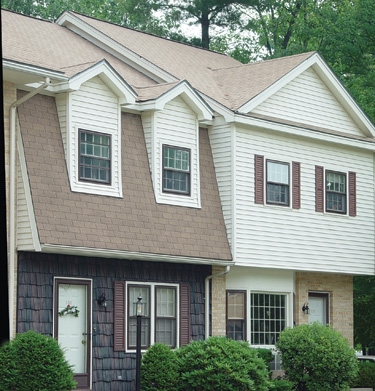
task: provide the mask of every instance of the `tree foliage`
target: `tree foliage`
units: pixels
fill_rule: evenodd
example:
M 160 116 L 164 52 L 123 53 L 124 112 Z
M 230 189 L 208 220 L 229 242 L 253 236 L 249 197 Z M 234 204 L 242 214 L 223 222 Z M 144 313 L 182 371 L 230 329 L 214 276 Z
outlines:
M 375 312 L 374 308 L 375 298 L 375 276 L 356 276 L 354 279 L 354 333 L 355 343 L 360 344 L 362 347 L 363 353 L 375 354 Z

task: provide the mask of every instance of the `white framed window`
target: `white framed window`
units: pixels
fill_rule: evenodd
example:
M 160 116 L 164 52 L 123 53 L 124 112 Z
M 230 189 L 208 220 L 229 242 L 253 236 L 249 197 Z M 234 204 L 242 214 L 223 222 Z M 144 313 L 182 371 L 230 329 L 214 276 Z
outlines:
M 167 145 L 163 145 L 163 182 L 162 186 L 163 192 L 167 192 L 184 195 L 190 195 L 191 181 L 190 179 L 191 175 L 190 168 L 191 166 L 190 161 L 191 151 L 188 149 Z
M 111 135 L 79 129 L 79 181 L 85 181 L 106 184 L 111 184 Z
M 266 176 L 267 180 L 266 189 L 266 202 L 269 204 L 277 204 L 282 205 L 289 206 L 290 194 L 290 183 L 289 164 L 287 163 L 267 160 L 267 171 Z
M 142 319 L 141 346 L 143 350 L 155 343 L 163 343 L 171 347 L 178 347 L 179 335 L 179 286 L 174 284 L 142 283 L 138 283 L 128 282 L 126 287 L 127 301 L 126 299 L 127 307 L 126 314 L 127 341 L 126 345 L 128 351 L 134 350 L 136 346 L 137 320 L 136 305 L 138 297 L 142 297 L 143 308 Z
M 226 295 L 227 313 L 226 333 L 227 337 L 236 340 L 246 340 L 246 291 L 228 290 Z
M 288 314 L 287 308 L 288 298 L 287 294 L 271 293 L 265 293 L 251 293 L 251 301 L 250 305 L 251 315 L 251 339 L 250 343 L 253 345 L 273 345 L 277 342 L 280 332 L 284 330 L 287 326 Z
M 341 213 L 345 214 L 347 209 L 347 185 L 346 174 L 327 170 L 326 173 L 326 211 L 328 212 Z

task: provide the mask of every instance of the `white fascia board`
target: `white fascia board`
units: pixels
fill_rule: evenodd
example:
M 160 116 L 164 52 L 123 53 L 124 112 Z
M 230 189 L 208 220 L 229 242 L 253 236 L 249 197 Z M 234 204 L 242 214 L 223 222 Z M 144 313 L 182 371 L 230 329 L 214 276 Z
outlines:
M 199 123 L 203 123 L 208 125 L 212 123 L 214 111 L 206 102 L 191 86 L 187 81 L 183 81 L 172 88 L 156 99 L 144 102 L 141 102 L 128 108 L 140 111 L 162 111 L 167 103 L 180 96 L 186 103 L 197 115 Z
M 202 258 L 178 256 L 159 254 L 137 252 L 125 251 L 120 251 L 104 249 L 98 249 L 83 247 L 78 247 L 50 244 L 41 244 L 41 252 L 46 253 L 51 253 L 73 255 L 96 257 L 107 258 L 111 258 L 131 260 L 162 262 L 185 263 L 192 264 L 209 265 L 228 266 L 233 265 L 233 260 L 221 260 L 206 258 Z
M 137 94 L 129 84 L 124 81 L 120 75 L 110 66 L 106 60 L 103 60 L 98 63 L 72 77 L 65 83 L 57 85 L 54 92 L 71 91 L 77 91 L 83 83 L 97 76 L 101 78 L 106 85 L 118 96 L 121 105 L 130 104 L 134 104 Z
M 50 77 L 51 83 L 60 82 L 64 82 L 68 80 L 68 76 L 65 76 L 63 72 L 56 71 L 27 64 L 17 62 L 9 60 L 2 60 L 3 74 L 3 80 L 13 82 L 18 85 L 30 84 L 39 82 L 43 78 Z
M 360 140 L 336 134 L 330 134 L 322 131 L 301 127 L 302 126 L 284 124 L 271 120 L 261 119 L 239 114 L 235 115 L 235 123 L 243 125 L 277 132 L 312 139 L 336 144 L 337 145 L 343 145 L 371 151 L 375 152 L 375 142 L 363 140 Z
M 327 64 L 318 53 L 315 53 L 265 90 L 239 108 L 237 112 L 247 113 L 251 112 L 257 106 L 273 95 L 290 82 L 309 68 L 311 67 L 318 75 L 352 118 L 365 135 L 375 137 L 375 128 L 369 119 L 360 108 Z
M 73 32 L 81 36 L 120 60 L 136 69 L 140 69 L 145 75 L 158 82 L 171 82 L 179 80 L 172 75 L 142 57 L 101 32 L 69 12 L 64 12 L 56 21 L 56 23 L 67 28 Z

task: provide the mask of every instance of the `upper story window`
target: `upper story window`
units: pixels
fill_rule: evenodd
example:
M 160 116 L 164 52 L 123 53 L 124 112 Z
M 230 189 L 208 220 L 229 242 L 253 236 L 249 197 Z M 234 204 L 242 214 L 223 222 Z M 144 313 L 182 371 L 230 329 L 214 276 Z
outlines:
M 290 190 L 289 181 L 289 164 L 267 160 L 267 174 L 266 197 L 266 201 L 267 203 L 284 205 L 289 206 L 289 194 Z
M 301 205 L 301 164 L 298 162 L 293 162 L 289 163 L 285 162 L 280 162 L 272 160 L 266 160 L 266 170 L 265 167 L 265 158 L 261 155 L 254 155 L 254 202 L 257 204 L 264 204 L 266 199 L 267 204 L 286 206 L 290 206 L 295 209 L 300 209 Z
M 190 167 L 190 150 L 171 146 L 163 145 L 163 192 L 178 193 L 176 194 L 190 195 L 190 178 L 191 174 Z
M 334 172 L 330 171 L 326 171 L 326 211 L 338 213 L 346 213 L 347 197 L 347 192 L 346 175 L 342 173 Z
M 105 184 L 111 184 L 111 137 L 109 135 L 79 129 L 79 180 Z

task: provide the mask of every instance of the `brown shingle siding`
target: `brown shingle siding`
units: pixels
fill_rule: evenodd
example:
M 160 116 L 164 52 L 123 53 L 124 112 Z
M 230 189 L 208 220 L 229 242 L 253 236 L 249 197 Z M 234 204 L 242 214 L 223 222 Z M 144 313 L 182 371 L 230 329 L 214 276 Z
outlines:
M 202 208 L 198 209 L 159 204 L 155 202 L 150 173 L 149 164 L 140 116 L 132 114 L 122 114 L 122 170 L 123 198 L 119 198 L 71 192 L 69 184 L 61 135 L 56 113 L 56 106 L 53 98 L 38 95 L 22 105 L 19 110 L 22 137 L 38 231 L 42 243 L 106 249 L 120 251 L 137 251 L 169 255 L 229 260 L 231 256 L 226 234 L 207 131 L 200 129 L 200 146 L 201 190 Z M 48 126 L 38 124 L 41 117 L 52 125 Z M 32 110 L 34 115 L 28 117 Z

